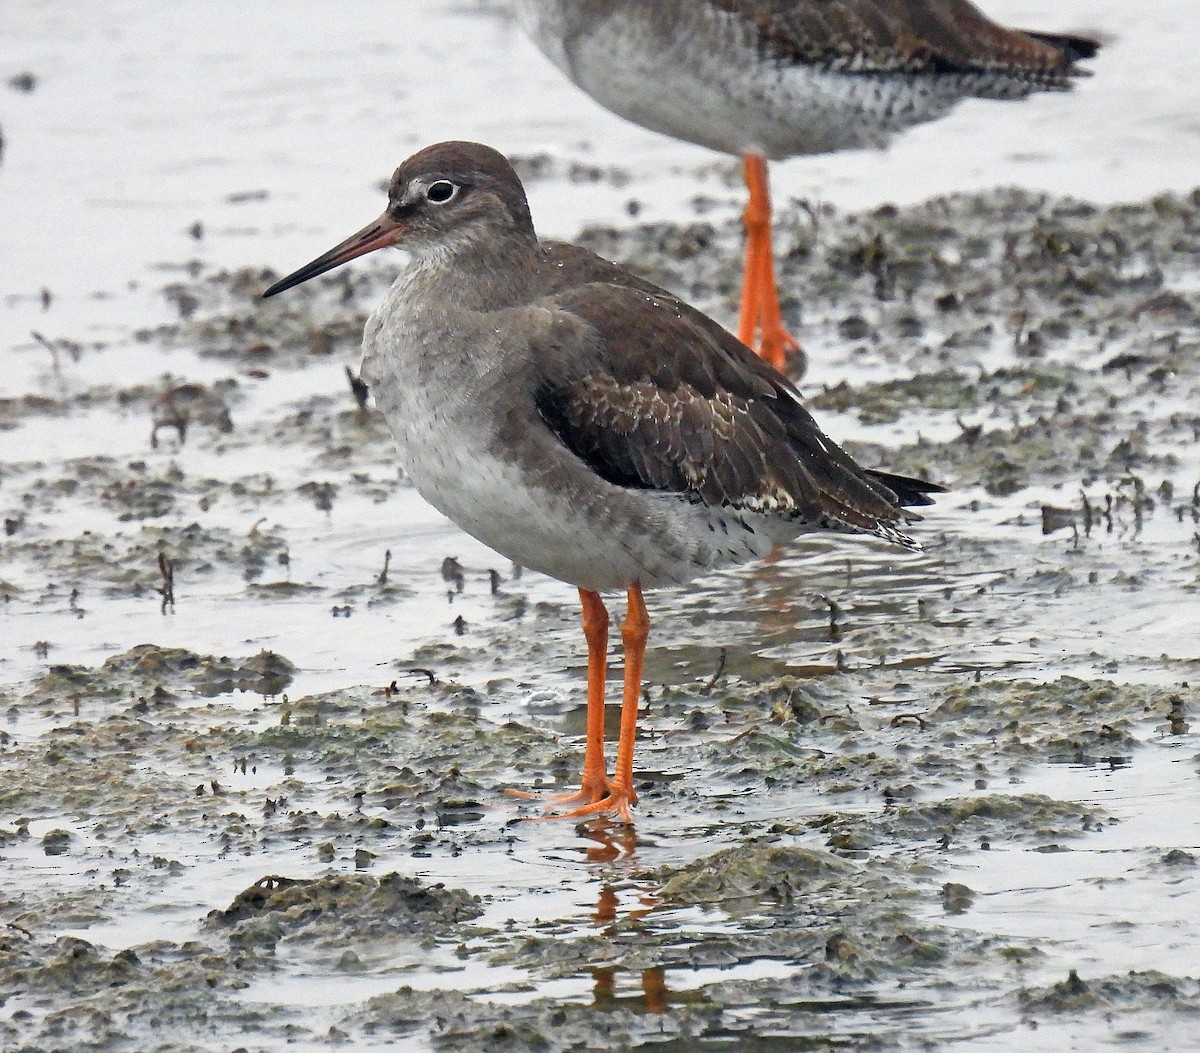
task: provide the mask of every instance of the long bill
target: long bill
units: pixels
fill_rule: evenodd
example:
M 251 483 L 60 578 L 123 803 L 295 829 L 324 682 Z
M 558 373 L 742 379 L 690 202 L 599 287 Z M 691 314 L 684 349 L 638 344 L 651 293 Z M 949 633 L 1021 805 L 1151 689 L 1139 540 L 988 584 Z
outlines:
M 272 285 L 262 294 L 264 298 L 271 297 L 329 271 L 355 258 L 378 249 L 397 244 L 402 238 L 406 228 L 404 224 L 391 219 L 386 212 L 377 219 L 327 252 Z

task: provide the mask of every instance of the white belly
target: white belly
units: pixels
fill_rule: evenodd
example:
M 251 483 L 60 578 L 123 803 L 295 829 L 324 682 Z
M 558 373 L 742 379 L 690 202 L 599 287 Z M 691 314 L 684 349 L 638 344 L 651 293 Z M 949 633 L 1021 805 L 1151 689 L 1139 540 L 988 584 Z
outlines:
M 710 508 L 685 496 L 616 486 L 605 481 L 555 436 L 538 413 L 524 365 L 520 335 L 504 332 L 502 315 L 432 314 L 412 304 L 439 301 L 413 286 L 423 278 L 417 267 L 403 274 L 366 324 L 362 375 L 391 429 L 410 480 L 425 499 L 465 531 L 512 561 L 582 588 L 598 591 L 620 589 L 636 581 L 647 587 L 681 584 L 713 568 L 760 557 L 805 527 L 780 517 Z
M 608 484 L 558 442 L 536 415 L 528 420 L 526 429 L 509 424 L 503 441 L 493 409 L 503 393 L 472 391 L 460 375 L 448 386 L 407 357 L 374 353 L 369 336 L 362 372 L 393 433 L 408 476 L 421 496 L 466 532 L 516 563 L 582 588 L 598 591 L 622 589 L 635 580 L 647 587 L 681 584 L 716 567 L 761 557 L 801 528 L 772 517 L 734 514 L 707 508 L 682 496 L 627 489 Z

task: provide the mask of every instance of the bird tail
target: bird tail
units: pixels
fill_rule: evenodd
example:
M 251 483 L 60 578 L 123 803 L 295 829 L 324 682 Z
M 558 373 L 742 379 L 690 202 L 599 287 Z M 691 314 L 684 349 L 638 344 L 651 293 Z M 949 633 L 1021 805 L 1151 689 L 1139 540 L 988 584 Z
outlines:
M 1101 47 L 1100 42 L 1089 38 L 1065 34 L 1046 33 L 1024 30 L 1025 35 L 1059 50 L 1068 68 L 1072 67 L 1077 62 L 1093 58 Z
M 901 507 L 912 507 L 933 505 L 934 499 L 928 495 L 946 492 L 946 487 L 939 484 L 875 469 L 867 469 L 866 474 L 874 481 L 882 484 L 895 495 Z

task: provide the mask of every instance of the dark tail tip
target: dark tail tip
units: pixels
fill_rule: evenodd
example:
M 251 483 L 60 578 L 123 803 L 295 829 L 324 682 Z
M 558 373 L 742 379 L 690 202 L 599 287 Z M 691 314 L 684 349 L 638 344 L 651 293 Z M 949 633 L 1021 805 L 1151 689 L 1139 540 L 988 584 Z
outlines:
M 939 484 L 874 469 L 867 469 L 867 475 L 893 492 L 896 496 L 901 507 L 915 507 L 932 505 L 935 499 L 928 495 L 948 492 L 947 488 Z
M 1068 67 L 1072 66 L 1077 62 L 1093 58 L 1101 47 L 1101 42 L 1090 38 L 1064 34 L 1041 33 L 1026 31 L 1027 35 L 1033 38 L 1058 49 L 1062 53 L 1065 63 Z

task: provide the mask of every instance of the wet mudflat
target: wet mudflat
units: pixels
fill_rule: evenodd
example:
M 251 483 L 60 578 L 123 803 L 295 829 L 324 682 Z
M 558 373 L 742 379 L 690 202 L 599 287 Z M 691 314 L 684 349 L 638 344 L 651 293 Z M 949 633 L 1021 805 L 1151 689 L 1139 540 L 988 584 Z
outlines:
M 766 562 L 652 598 L 637 824 L 526 822 L 540 810 L 503 790 L 569 787 L 581 764 L 583 650 L 574 591 L 508 565 L 430 512 L 405 484 L 380 418 L 347 382 L 364 316 L 393 273 L 393 260 L 368 260 L 265 305 L 256 298 L 274 272 L 197 264 L 164 272 L 159 289 L 126 294 L 147 324 L 111 339 L 59 327 L 10 351 L 21 377 L 0 402 L 4 653 L 0 737 L 0 1046 L 14 1050 L 432 1049 L 437 1050 L 1023 1048 L 1182 1048 L 1199 1023 L 1200 695 L 1200 196 L 1176 193 L 1107 208 L 1012 189 L 850 214 L 828 207 L 786 208 L 780 229 L 785 305 L 810 354 L 803 390 L 823 425 L 865 461 L 946 481 L 953 489 L 916 528 L 927 549 L 914 556 L 863 540 L 801 540 Z M 739 225 L 699 203 L 685 221 L 586 228 L 577 239 L 731 320 Z M 535 193 L 571 175 L 534 155 L 524 161 Z
M 811 359 L 801 387 L 827 430 L 866 460 L 946 481 L 953 489 L 918 526 L 922 555 L 847 540 L 798 542 L 769 561 L 649 598 L 654 621 L 643 710 L 637 827 L 526 822 L 539 811 L 503 790 L 569 787 L 582 762 L 582 642 L 573 590 L 514 568 L 447 525 L 406 487 L 381 419 L 356 401 L 344 371 L 395 261 L 371 258 L 265 305 L 258 291 L 378 212 L 377 182 L 410 150 L 443 137 L 481 138 L 519 157 L 541 231 L 580 240 L 732 321 L 742 200 L 736 164 L 627 126 L 582 98 L 512 29 L 500 3 L 433 0 L 402 20 L 395 5 L 293 3 L 158 5 L 142 0 L 11 0 L 2 20 L 0 394 L 0 1049 L 24 1050 L 1006 1049 L 1191 1049 L 1198 1001 L 1200 453 L 1200 227 L 1194 91 L 1196 0 L 1151 6 L 988 0 L 988 11 L 1015 24 L 1103 33 L 1102 61 L 1077 91 L 1012 106 L 970 104 L 878 155 L 847 154 L 775 167 L 786 310 Z M 1032 189 L 924 199 L 1008 183 Z

